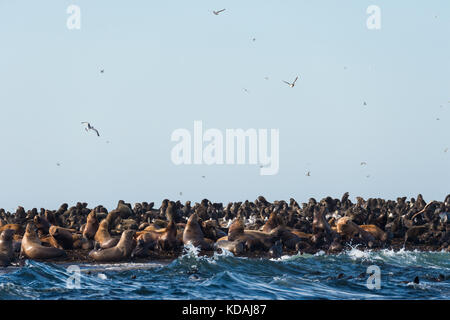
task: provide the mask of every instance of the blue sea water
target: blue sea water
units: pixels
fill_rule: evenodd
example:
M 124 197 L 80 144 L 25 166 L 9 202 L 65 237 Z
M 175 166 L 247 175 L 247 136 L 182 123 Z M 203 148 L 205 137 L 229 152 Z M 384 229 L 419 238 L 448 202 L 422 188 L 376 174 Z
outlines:
M 46 263 L 27 260 L 25 266 L 0 268 L 0 299 L 297 299 L 450 299 L 450 252 L 425 252 L 400 250 L 362 251 L 356 248 L 334 255 L 325 254 L 284 256 L 279 259 L 262 259 L 235 257 L 230 253 L 226 252 L 209 257 L 199 255 L 195 248 L 185 248 L 185 254 L 170 262 L 125 263 L 111 264 L 79 264 L 79 288 L 70 288 L 74 275 L 67 264 Z M 380 289 L 369 289 L 366 284 L 370 274 L 366 274 L 367 268 L 373 265 L 380 267 Z M 436 280 L 440 273 L 445 277 L 443 281 Z M 413 280 L 418 275 L 420 284 L 414 284 Z

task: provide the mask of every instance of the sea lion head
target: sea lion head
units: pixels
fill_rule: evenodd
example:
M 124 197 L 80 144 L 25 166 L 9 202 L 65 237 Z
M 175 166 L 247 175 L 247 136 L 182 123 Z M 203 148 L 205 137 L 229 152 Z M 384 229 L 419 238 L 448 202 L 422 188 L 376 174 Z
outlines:
M 133 239 L 134 235 L 135 235 L 135 231 L 133 230 L 126 230 L 122 233 L 120 241 L 122 241 L 122 240 L 127 242 Z
M 49 233 L 51 236 L 56 237 L 59 235 L 59 228 L 55 226 L 52 225 L 49 229 Z
M 98 229 L 101 230 L 99 229 L 104 230 L 108 230 L 109 226 L 109 221 L 106 219 L 104 219 L 100 222 L 99 227 Z
M 228 233 L 228 239 L 231 241 L 235 240 L 236 238 L 244 233 L 244 224 L 243 219 L 239 218 L 236 218 L 232 223 L 229 228 Z
M 134 240 L 135 231 L 133 230 L 124 230 L 122 234 L 117 246 L 123 250 L 124 250 L 126 256 L 130 256 L 133 251 L 135 243 Z
M 10 241 L 12 240 L 15 233 L 15 230 L 11 229 L 7 229 L 2 232 L 1 232 L 0 236 L 0 240 L 5 241 Z
M 96 214 L 94 210 L 90 210 L 92 211 L 88 214 L 87 221 L 89 223 L 94 223 L 98 222 Z
M 27 239 L 32 240 L 39 240 L 39 239 L 37 235 L 37 229 L 34 223 L 28 223 L 26 227 L 25 234 L 24 233 L 24 238 L 26 237 Z

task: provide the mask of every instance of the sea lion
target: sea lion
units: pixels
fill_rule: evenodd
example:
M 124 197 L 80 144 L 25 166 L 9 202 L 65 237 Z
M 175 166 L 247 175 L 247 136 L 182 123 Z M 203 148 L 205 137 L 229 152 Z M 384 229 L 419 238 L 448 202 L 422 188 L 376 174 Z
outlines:
M 94 238 L 99 227 L 99 223 L 96 216 L 96 214 L 93 209 L 89 214 L 87 218 L 87 221 L 83 231 L 83 237 L 90 240 L 94 239 Z
M 24 230 L 23 229 L 22 225 L 18 224 L 7 224 L 0 227 L 0 232 L 3 232 L 5 230 L 10 229 L 15 231 L 15 235 L 19 235 L 23 233 Z
M 272 212 L 269 217 L 268 219 L 260 230 L 267 233 L 271 231 L 279 226 L 283 225 L 283 223 L 281 219 L 277 214 L 276 212 Z
M 107 249 L 90 251 L 89 257 L 97 261 L 102 262 L 115 262 L 125 260 L 130 258 L 133 251 L 134 243 L 134 238 L 135 231 L 131 230 L 125 230 L 122 234 L 120 239 L 116 246 Z
M 374 225 L 360 225 L 359 227 L 364 230 L 371 234 L 371 235 L 375 237 L 376 240 L 383 241 L 383 242 L 387 241 L 388 237 L 387 233 L 380 229 L 378 226 Z
M 37 235 L 35 226 L 28 222 L 24 236 L 21 243 L 21 254 L 22 254 L 31 259 L 50 259 L 64 257 L 66 256 L 66 252 L 61 249 L 53 247 L 48 247 L 42 246 L 40 241 Z
M 137 243 L 135 248 L 132 253 L 131 257 L 143 257 L 147 256 L 149 250 L 154 250 L 156 247 L 158 239 L 160 235 L 153 232 L 148 232 L 141 234 L 137 237 L 136 241 Z
M 94 237 L 95 241 L 99 244 L 102 249 L 105 249 L 113 247 L 119 242 L 119 238 L 112 238 L 108 230 L 109 223 L 107 219 L 105 219 L 101 221 L 97 231 Z
M 202 251 L 203 250 L 213 250 L 213 242 L 211 241 L 205 240 L 204 235 L 201 229 L 200 225 L 198 221 L 198 215 L 194 212 L 189 218 L 183 233 L 183 243 L 186 245 L 191 244 L 196 247 L 200 247 Z
M 375 237 L 370 233 L 366 231 L 353 222 L 350 217 L 345 216 L 339 219 L 336 224 L 338 234 L 349 240 L 350 239 L 359 234 L 363 239 L 364 240 L 368 242 L 370 241 L 374 241 Z
M 230 226 L 228 232 L 228 240 L 231 241 L 239 240 L 245 243 L 244 248 L 249 251 L 258 250 L 262 250 L 267 251 L 272 247 L 276 237 L 279 235 L 280 229 L 273 229 L 270 233 L 266 233 L 261 231 L 251 230 L 244 230 L 244 224 L 241 218 L 236 218 Z
M 170 221 L 169 223 L 165 229 L 165 232 L 161 234 L 158 240 L 157 239 L 158 248 L 165 251 L 172 250 L 179 246 L 179 241 L 177 238 L 177 227 L 174 221 L 170 217 Z
M 2 231 L 0 235 L 0 267 L 5 267 L 11 264 L 11 261 L 13 261 L 15 257 L 14 253 L 13 242 L 13 236 L 15 232 L 13 229 L 7 229 L 3 231 Z
M 273 246 L 269 249 L 269 253 L 270 257 L 275 258 L 280 258 L 282 255 L 283 249 L 281 240 L 277 240 Z
M 230 241 L 226 239 L 222 239 L 224 240 L 218 240 L 214 245 L 214 246 L 216 250 L 220 249 L 224 249 L 231 252 L 235 255 L 238 255 L 244 252 L 244 246 L 243 242 L 238 240 L 234 241 Z
M 65 250 L 69 249 L 69 250 L 73 249 L 73 238 L 72 233 L 71 233 L 67 230 L 63 228 L 55 226 L 51 226 L 49 230 L 50 235 L 55 239 L 59 246 L 58 247 Z
M 33 220 L 34 224 L 37 229 L 37 230 L 39 237 L 42 237 L 49 234 L 50 223 L 43 217 L 39 216 L 35 216 Z

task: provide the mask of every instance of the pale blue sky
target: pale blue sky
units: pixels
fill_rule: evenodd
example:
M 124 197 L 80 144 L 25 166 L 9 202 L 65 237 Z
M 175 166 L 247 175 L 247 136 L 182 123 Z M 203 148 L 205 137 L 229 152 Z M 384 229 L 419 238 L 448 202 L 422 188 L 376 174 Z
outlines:
M 199 201 L 204 198 L 223 202 L 255 199 L 261 193 L 270 200 L 295 198 L 302 203 L 310 197 L 340 196 L 348 190 L 352 196 L 393 198 L 423 194 L 426 200 L 442 200 L 450 190 L 450 152 L 443 152 L 450 144 L 450 1 L 379 1 L 349 0 L 345 1 L 255 0 L 154 1 L 58 0 L 32 1 L 0 0 L 0 206 L 10 210 L 18 206 L 55 208 L 64 202 L 87 201 L 91 207 L 102 203 L 111 209 L 120 198 L 129 202 L 154 201 L 158 204 L 164 198 Z M 280 171 L 276 176 L 259 176 L 259 166 L 173 165 L 170 158 L 172 132 L 179 128 L 193 129 L 193 120 L 202 120 L 204 128 L 255 128 L 280 129 Z M 81 7 L 81 30 L 67 30 L 67 8 L 71 3 Z M 366 8 L 373 4 L 381 7 L 381 30 L 368 30 Z M 89 121 L 102 133 L 100 138 L 84 131 L 81 121 Z M 289 88 L 281 80 L 292 81 L 296 75 L 301 76 L 295 88 Z M 227 10 L 216 17 L 211 11 L 223 8 Z

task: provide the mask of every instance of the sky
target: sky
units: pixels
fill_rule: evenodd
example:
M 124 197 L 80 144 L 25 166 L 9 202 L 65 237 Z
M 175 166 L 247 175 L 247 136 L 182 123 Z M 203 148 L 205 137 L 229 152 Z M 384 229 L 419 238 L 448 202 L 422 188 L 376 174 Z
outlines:
M 355 0 L 337 1 L 263 0 L 132 1 L 88 0 L 0 1 L 0 206 L 11 211 L 18 206 L 56 209 L 62 203 L 86 202 L 92 207 L 101 204 L 112 210 L 120 198 L 130 203 L 155 201 L 157 207 L 163 199 L 200 201 L 204 198 L 217 202 L 253 200 L 263 194 L 269 201 L 294 198 L 301 203 L 311 198 L 340 197 L 347 191 L 353 200 L 356 196 L 395 199 L 400 196 L 415 197 L 421 192 L 426 200 L 443 200 L 450 190 L 450 140 L 450 2 L 446 0 L 421 1 Z M 175 165 L 171 159 L 171 150 L 177 144 L 170 139 L 173 131 L 182 128 L 192 131 L 196 120 L 202 121 L 204 129 L 215 128 L 225 133 L 227 129 L 279 129 L 279 172 L 274 175 L 259 175 L 259 165 Z M 381 29 L 368 29 L 366 22 L 370 15 L 366 11 L 371 4 L 380 7 Z M 71 4 L 80 7 L 80 29 L 67 29 L 68 8 Z M 101 134 L 85 131 L 81 121 L 89 121 Z M 282 80 L 291 82 L 298 75 L 294 89 L 287 86 Z M 211 11 L 224 8 L 225 12 L 215 15 Z

